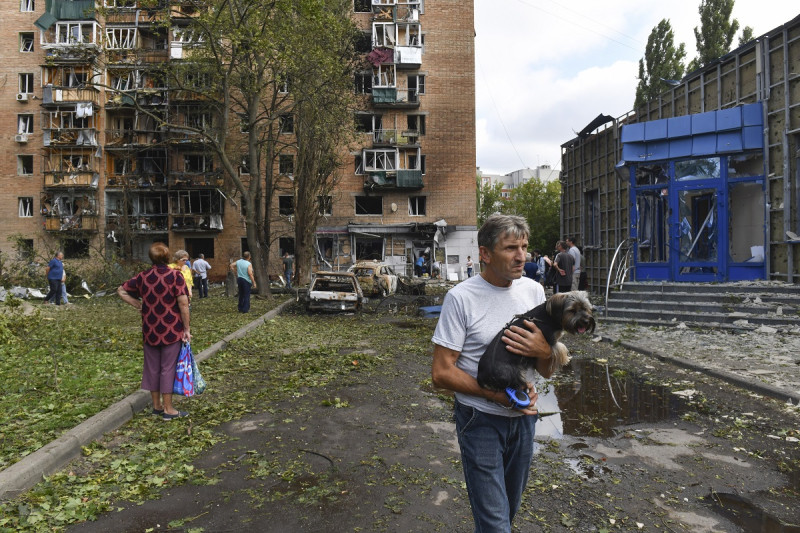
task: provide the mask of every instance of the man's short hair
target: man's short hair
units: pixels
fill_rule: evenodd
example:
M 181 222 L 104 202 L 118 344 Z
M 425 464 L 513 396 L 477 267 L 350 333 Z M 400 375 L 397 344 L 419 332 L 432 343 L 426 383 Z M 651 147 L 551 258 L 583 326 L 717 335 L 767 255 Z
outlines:
M 495 213 L 487 218 L 487 219 L 478 231 L 478 244 L 492 251 L 500 238 L 506 234 L 514 238 L 527 238 L 531 234 L 526 220 L 520 216 Z
M 248 259 L 250 259 L 251 255 L 249 251 L 245 251 L 244 253 L 243 251 L 242 257 L 247 260 Z
M 576 240 L 572 237 L 568 237 L 566 240 L 566 242 L 573 245 L 577 245 Z
M 200 254 L 197 256 L 201 259 L 204 259 L 204 254 L 200 253 L 202 254 Z
M 149 257 L 154 265 L 164 265 L 168 264 L 170 256 L 170 251 L 166 244 L 159 242 L 154 242 L 149 249 Z

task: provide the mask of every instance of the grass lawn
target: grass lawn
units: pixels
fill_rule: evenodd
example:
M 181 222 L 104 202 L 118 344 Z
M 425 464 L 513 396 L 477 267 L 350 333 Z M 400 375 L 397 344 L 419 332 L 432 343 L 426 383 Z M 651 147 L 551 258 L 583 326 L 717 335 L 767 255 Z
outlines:
M 73 297 L 69 306 L 48 306 L 36 301 L 32 302 L 33 312 L 23 316 L 20 308 L 11 310 L 9 304 L 0 304 L 8 313 L 0 313 L 0 450 L 0 469 L 4 469 L 110 405 L 140 388 L 142 357 L 141 317 L 135 309 L 125 304 L 115 294 L 91 299 Z M 282 294 L 270 299 L 253 298 L 250 314 L 238 314 L 236 298 L 224 298 L 222 288 L 216 288 L 207 299 L 193 298 L 191 311 L 192 319 L 193 349 L 196 354 L 286 300 Z
M 418 358 L 429 365 L 432 321 L 409 317 L 403 329 L 382 319 L 380 314 L 308 315 L 294 306 L 201 364 L 209 388 L 202 396 L 179 400 L 179 407 L 191 411 L 191 418 L 166 423 L 142 411 L 124 426 L 83 449 L 83 456 L 13 501 L 0 502 L 0 533 L 15 531 L 62 531 L 71 523 L 95 519 L 100 513 L 112 511 L 118 501 L 143 502 L 179 484 L 214 485 L 221 480 L 191 464 L 204 451 L 227 437 L 216 430 L 219 425 L 251 413 L 269 411 L 279 402 L 319 394 L 320 388 L 340 380 L 368 383 L 373 372 L 394 367 L 389 362 L 401 356 Z M 17 375 L 33 350 L 30 338 L 13 346 L 15 364 L 8 365 L 3 357 L 3 380 L 16 384 L 13 398 L 3 397 L 4 425 L 14 422 L 16 430 L 5 427 L 4 452 L 10 455 L 34 448 L 34 439 L 43 443 L 54 435 L 138 387 L 140 367 L 138 316 L 115 298 L 111 297 L 66 309 L 45 308 L 34 331 L 48 329 L 35 335 L 36 368 Z M 214 298 L 193 304 L 193 328 L 198 352 L 246 321 L 235 310 L 236 301 Z M 53 366 L 49 351 L 52 347 L 60 352 L 75 352 L 68 362 L 59 360 L 59 392 L 53 391 Z M 282 300 L 254 302 L 254 312 L 245 317 L 252 320 Z M 321 397 L 318 402 L 336 409 L 338 398 Z M 200 532 L 203 528 L 185 529 L 182 523 L 168 524 L 168 528 Z M 290 466 L 282 465 L 283 476 L 300 475 Z M 24 417 L 24 423 L 13 418 Z

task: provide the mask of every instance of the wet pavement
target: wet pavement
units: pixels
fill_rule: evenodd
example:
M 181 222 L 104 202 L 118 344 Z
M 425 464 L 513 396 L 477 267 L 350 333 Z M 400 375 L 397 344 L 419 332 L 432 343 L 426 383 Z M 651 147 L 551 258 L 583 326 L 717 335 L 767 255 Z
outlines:
M 521 531 L 754 531 L 766 533 L 800 531 L 798 500 L 800 457 L 797 437 L 800 424 L 797 408 L 743 390 L 698 371 L 684 369 L 608 342 L 565 338 L 575 357 L 558 379 L 538 384 L 541 418 L 537 424 L 537 451 L 525 500 L 514 524 Z M 116 512 L 103 514 L 97 521 L 73 526 L 70 531 L 92 532 L 119 531 L 265 531 L 472 531 L 472 526 L 447 394 L 429 387 L 430 356 L 410 353 L 393 359 L 365 381 L 342 381 L 221 426 L 227 439 L 194 462 L 219 482 L 211 486 L 183 485 L 166 490 L 161 499 L 139 505 L 115 501 Z M 675 357 L 708 341 L 666 332 L 639 332 L 626 328 L 625 343 L 636 337 L 647 349 L 672 347 Z M 785 375 L 796 368 L 779 357 L 764 362 L 775 364 L 773 373 L 743 373 L 769 380 L 776 386 L 791 387 L 797 377 Z M 714 338 L 713 343 L 738 346 L 759 340 L 745 337 Z M 337 398 L 345 408 L 337 409 L 320 405 L 319 398 Z M 302 465 L 302 475 L 289 477 L 290 465 Z M 723 369 L 729 362 L 720 356 L 713 363 Z M 405 328 L 414 321 L 399 319 L 396 327 Z M 598 336 L 613 335 L 601 324 Z M 725 356 L 742 359 L 742 351 Z

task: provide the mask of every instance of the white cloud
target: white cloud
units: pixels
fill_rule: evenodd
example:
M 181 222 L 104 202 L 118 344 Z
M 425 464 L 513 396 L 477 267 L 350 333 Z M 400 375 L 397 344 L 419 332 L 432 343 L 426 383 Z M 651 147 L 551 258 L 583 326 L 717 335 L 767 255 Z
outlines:
M 568 0 L 476 0 L 475 6 L 476 50 L 477 161 L 482 170 L 492 173 L 505 173 L 522 167 L 548 163 L 556 167 L 560 162 L 560 145 L 570 139 L 600 113 L 619 116 L 629 111 L 634 99 L 639 59 L 643 56 L 647 38 L 652 28 L 663 18 L 669 18 L 676 34 L 676 42 L 685 42 L 688 59 L 696 54 L 693 28 L 699 24 L 698 0 L 675 0 L 668 2 L 649 0 L 608 0 L 602 1 Z M 769 2 L 769 10 L 759 0 L 737 0 L 733 15 L 744 26 L 752 26 L 757 37 L 798 15 L 798 10 L 789 6 L 793 2 Z

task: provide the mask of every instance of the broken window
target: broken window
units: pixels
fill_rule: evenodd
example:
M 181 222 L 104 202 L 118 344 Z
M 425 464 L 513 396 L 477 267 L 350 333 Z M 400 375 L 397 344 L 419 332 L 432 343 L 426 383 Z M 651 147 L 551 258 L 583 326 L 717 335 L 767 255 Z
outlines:
M 583 237 L 585 246 L 600 246 L 600 197 L 598 188 L 584 192 L 584 204 L 585 208 L 584 219 L 584 230 Z
M 421 156 L 420 154 L 420 168 L 422 175 L 426 175 L 426 155 L 422 154 Z
M 18 197 L 18 216 L 22 218 L 33 217 L 33 197 Z
M 366 133 L 372 133 L 373 131 L 381 129 L 382 123 L 381 116 L 367 113 L 359 113 L 361 112 L 355 114 L 356 130 L 357 132 Z
M 202 154 L 184 154 L 184 167 L 183 171 L 187 173 L 200 173 L 213 171 L 213 156 Z
M 721 165 L 719 156 L 713 158 L 702 158 L 675 162 L 675 179 L 679 181 L 707 179 L 720 179 L 720 173 Z
M 668 255 L 669 249 L 669 220 L 668 190 L 660 187 L 641 190 L 636 193 L 636 212 L 638 241 L 637 246 L 638 253 L 637 262 L 665 262 L 669 259 Z M 590 234 L 586 233 L 585 240 L 587 245 Z M 596 208 L 599 212 L 599 204 Z
M 185 125 L 191 128 L 199 130 L 205 130 L 211 126 L 211 116 L 209 112 L 194 110 L 187 110 L 185 117 Z
M 355 215 L 383 215 L 382 202 L 382 196 L 355 196 Z
M 17 155 L 17 171 L 18 175 L 32 175 L 34 171 L 33 155 Z
M 318 211 L 319 216 L 330 216 L 332 213 L 332 196 L 328 195 L 322 196 L 321 195 L 317 197 Z
M 421 75 L 415 75 L 413 76 L 408 76 L 407 80 L 408 88 L 408 102 L 419 102 L 418 96 L 425 93 L 425 76 Z
M 292 155 L 283 154 L 279 156 L 279 173 L 283 175 L 289 176 L 293 176 L 294 168 L 294 156 Z
M 369 171 L 377 171 L 396 170 L 397 166 L 397 154 L 395 150 L 364 150 L 364 170 Z
M 373 24 L 372 43 L 374 48 L 385 47 L 389 48 L 394 47 L 397 41 L 397 29 L 395 23 L 389 23 L 377 22 Z
M 20 32 L 19 35 L 20 48 L 20 52 L 34 52 L 34 34 L 31 32 Z
M 33 73 L 21 73 L 18 75 L 19 79 L 19 92 L 22 93 L 32 94 L 34 91 L 34 77 Z
M 372 94 L 372 72 L 366 71 L 368 72 L 359 72 L 355 73 L 354 80 L 354 90 L 355 94 Z
M 418 115 L 408 114 L 407 117 L 407 123 L 408 129 L 414 132 L 418 135 L 426 135 L 426 119 L 425 115 Z
M 357 175 L 362 175 L 364 174 L 363 163 L 363 157 L 360 155 L 356 155 L 354 158 L 354 173 Z
M 250 171 L 249 156 L 245 155 L 240 158 L 239 173 L 241 175 L 249 175 Z
M 426 196 L 410 196 L 409 199 L 409 205 L 408 214 L 411 216 L 422 216 L 426 215 Z
M 289 93 L 289 77 L 285 73 L 278 76 L 277 82 L 278 92 L 284 94 Z
M 372 83 L 373 87 L 396 87 L 396 70 L 394 64 L 382 64 L 373 68 L 373 78 Z
M 109 8 L 124 9 L 133 9 L 137 7 L 137 0 L 104 0 L 104 6 Z
M 294 214 L 294 197 L 290 195 L 280 195 L 279 198 L 279 215 L 289 216 Z
M 56 43 L 65 45 L 84 44 L 96 44 L 96 30 L 100 27 L 94 22 L 57 22 L 55 26 L 55 31 Z
M 18 117 L 18 127 L 17 134 L 28 134 L 33 133 L 33 115 L 27 114 L 19 114 Z
M 355 38 L 354 47 L 356 53 L 363 53 L 365 54 L 370 52 L 372 48 L 372 40 L 371 33 L 366 32 L 362 32 Z
M 654 164 L 652 165 L 637 165 L 635 172 L 635 182 L 637 186 L 655 185 L 660 184 L 665 184 L 669 182 L 668 168 L 666 164 Z
M 281 134 L 290 134 L 294 133 L 294 117 L 290 114 L 284 114 L 279 117 L 279 130 Z
M 214 259 L 214 238 L 185 238 L 185 247 L 191 258 L 192 257 L 197 257 L 202 253 L 206 259 Z
M 371 7 L 371 0 L 354 0 L 354 12 L 362 13 L 365 12 L 371 12 L 372 8 Z
M 34 0 L 20 0 L 20 11 L 23 12 L 31 12 L 35 11 L 35 4 Z
M 728 179 L 735 178 L 764 176 L 764 160 L 762 152 L 755 152 L 753 153 L 729 156 L 728 161 Z
M 136 47 L 137 43 L 137 28 L 133 27 L 114 27 L 106 29 L 106 47 L 109 49 L 132 49 Z
M 729 221 L 728 233 L 730 258 L 734 262 L 763 262 L 765 258 L 765 238 L 764 225 L 766 217 L 764 195 L 764 184 L 760 181 L 743 181 L 730 184 L 728 213 Z
M 89 257 L 89 253 L 90 249 L 88 240 L 80 239 L 65 239 L 62 246 L 65 259 L 80 258 L 84 258 Z

